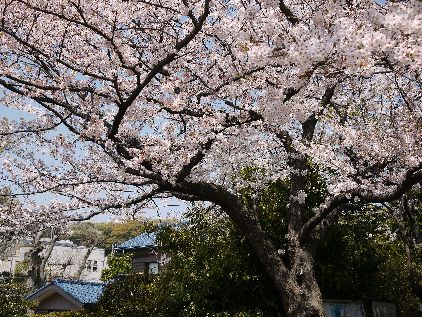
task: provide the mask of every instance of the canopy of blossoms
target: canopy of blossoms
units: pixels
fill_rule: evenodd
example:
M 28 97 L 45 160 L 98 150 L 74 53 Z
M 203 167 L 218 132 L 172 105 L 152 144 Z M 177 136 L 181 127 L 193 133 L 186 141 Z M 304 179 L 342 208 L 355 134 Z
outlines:
M 209 198 L 199 186 L 204 184 L 235 194 L 245 183 L 240 174 L 247 167 L 257 167 L 266 172 L 257 174 L 252 185 L 258 189 L 273 180 L 301 173 L 294 161 L 299 157 L 305 157 L 320 167 L 328 181 L 329 197 L 317 212 L 321 219 L 343 201 L 363 199 L 376 202 L 397 196 L 422 180 L 422 106 L 421 102 L 422 32 L 422 3 L 417 1 L 381 5 L 373 1 L 300 0 L 278 1 L 205 0 L 195 1 L 179 0 L 123 1 L 17 0 L 1 2 L 0 47 L 0 67 L 1 105 L 28 113 L 25 119 L 0 121 L 3 170 L 3 180 L 24 203 L 23 220 L 42 221 L 91 216 L 106 211 L 135 213 L 150 204 L 153 198 L 174 196 L 185 200 L 205 200 Z M 51 193 L 56 199 L 41 203 L 33 197 L 41 193 Z M 292 198 L 302 204 L 306 199 L 306 193 L 299 188 Z

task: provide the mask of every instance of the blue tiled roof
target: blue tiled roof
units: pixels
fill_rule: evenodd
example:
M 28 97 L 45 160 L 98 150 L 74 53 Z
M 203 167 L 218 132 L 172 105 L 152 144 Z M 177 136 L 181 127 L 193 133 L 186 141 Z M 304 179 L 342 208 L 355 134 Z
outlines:
M 67 293 L 80 302 L 84 304 L 89 304 L 96 303 L 101 295 L 104 288 L 104 284 L 100 283 L 62 280 L 58 279 L 53 281 L 52 284 L 53 284 L 60 288 Z
M 66 293 L 78 301 L 82 304 L 92 304 L 96 303 L 103 292 L 105 284 L 101 283 L 86 282 L 80 281 L 73 281 L 67 280 L 57 279 L 39 289 L 27 297 L 28 300 L 32 300 L 32 298 L 36 298 L 38 294 L 42 294 L 42 291 L 47 290 L 53 286 L 56 286 L 63 290 Z
M 149 248 L 158 246 L 157 245 L 156 238 L 157 238 L 156 233 L 144 233 L 136 237 L 126 241 L 117 246 L 116 249 L 121 250 L 144 248 L 149 247 Z

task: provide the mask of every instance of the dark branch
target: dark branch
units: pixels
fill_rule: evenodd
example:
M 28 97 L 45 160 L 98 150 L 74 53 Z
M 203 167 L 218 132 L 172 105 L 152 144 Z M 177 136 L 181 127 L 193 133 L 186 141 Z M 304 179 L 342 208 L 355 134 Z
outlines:
M 176 177 L 176 181 L 179 182 L 183 181 L 187 176 L 189 176 L 193 168 L 199 164 L 203 159 L 205 156 L 205 152 L 209 150 L 214 142 L 216 138 L 210 138 L 206 143 L 202 145 L 200 150 L 194 155 L 191 158 L 189 162 L 184 166 L 183 167 L 177 175 Z
M 287 19 L 291 24 L 296 25 L 300 21 L 298 17 L 296 17 L 294 13 L 291 10 L 291 9 L 286 6 L 283 0 L 279 0 L 279 7 L 281 11 L 285 16 Z
M 313 230 L 337 208 L 345 205 L 357 198 L 366 203 L 384 203 L 399 199 L 404 194 L 410 190 L 416 184 L 422 181 L 422 162 L 417 166 L 408 170 L 402 183 L 398 185 L 394 191 L 382 194 L 376 194 L 359 189 L 353 190 L 349 193 L 334 197 L 331 201 L 328 202 L 327 207 L 322 210 L 305 223 L 301 231 L 300 237 L 302 241 L 306 239 Z
M 113 124 L 109 133 L 109 137 L 112 139 L 118 132 L 121 123 L 123 119 L 126 112 L 142 91 L 151 81 L 154 77 L 162 71 L 163 67 L 167 65 L 173 61 L 177 55 L 177 53 L 173 52 L 169 54 L 152 68 L 142 83 L 139 83 L 137 87 L 132 92 L 126 100 L 119 106 L 119 110 L 114 118 Z M 209 0 L 205 0 L 204 9 L 203 14 L 199 18 L 191 33 L 190 33 L 181 41 L 176 45 L 175 50 L 178 52 L 189 44 L 200 31 L 209 13 Z

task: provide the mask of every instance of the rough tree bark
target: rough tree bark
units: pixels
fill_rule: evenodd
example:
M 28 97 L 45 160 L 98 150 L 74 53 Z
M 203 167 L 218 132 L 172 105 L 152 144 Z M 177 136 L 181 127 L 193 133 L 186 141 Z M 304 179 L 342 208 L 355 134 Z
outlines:
M 315 278 L 313 257 L 316 245 L 316 241 L 302 243 L 298 239 L 298 231 L 290 231 L 288 251 L 277 249 L 274 244 L 264 231 L 256 218 L 255 221 L 245 222 L 236 222 L 249 241 L 253 250 L 260 260 L 263 266 L 269 275 L 276 289 L 284 308 L 287 317 L 318 317 L 326 315 L 323 305 L 321 292 Z M 239 212 L 226 209 L 227 213 L 233 216 L 232 219 L 239 218 L 238 215 L 252 214 L 253 213 L 244 209 Z
M 43 255 L 42 253 L 45 249 L 41 242 L 41 238 L 45 230 L 40 230 L 34 238 L 33 247 L 30 252 L 29 257 L 29 261 L 28 280 L 27 285 L 29 289 L 34 290 L 39 288 L 43 286 L 46 280 L 45 268 L 50 257 L 53 249 L 58 238 L 55 234 L 50 241 L 45 253 Z
M 38 288 L 42 285 L 43 281 L 40 268 L 42 263 L 41 253 L 43 250 L 40 239 L 41 239 L 43 231 L 38 232 L 34 238 L 33 246 L 29 254 L 29 266 L 27 284 L 28 289 L 33 290 Z
M 93 249 L 94 249 L 94 246 L 90 246 L 87 250 L 87 251 L 84 255 L 80 264 L 77 272 L 75 276 L 75 279 L 78 280 L 80 279 L 84 269 L 85 269 L 88 259 L 91 254 Z
M 41 280 L 44 281 L 47 279 L 46 273 L 45 270 L 47 263 L 51 255 L 55 245 L 58 239 L 58 235 L 54 234 L 53 234 L 48 246 L 42 258 L 42 261 L 40 267 L 40 272 Z

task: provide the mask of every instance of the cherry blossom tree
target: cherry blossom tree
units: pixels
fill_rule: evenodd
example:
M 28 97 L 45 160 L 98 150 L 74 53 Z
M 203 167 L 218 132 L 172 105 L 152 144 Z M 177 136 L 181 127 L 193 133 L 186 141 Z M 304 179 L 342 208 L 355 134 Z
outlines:
M 422 118 L 420 69 L 422 65 L 422 2 L 414 1 L 380 4 L 371 0 L 261 0 L 135 0 L 83 1 L 6 0 L 1 3 L 0 45 L 1 49 L 0 80 L 2 106 L 27 112 L 31 117 L 19 120 L 2 120 L 3 178 L 25 204 L 19 212 L 24 215 L 21 228 L 30 227 L 29 223 L 59 222 L 71 218 L 88 218 L 103 212 L 136 213 L 157 198 L 174 197 L 189 201 L 208 201 L 220 206 L 240 228 L 273 281 L 288 316 L 325 316 L 320 293 L 314 277 L 313 254 L 322 233 L 334 222 L 339 211 L 355 200 L 380 204 L 396 199 L 422 181 Z M 246 205 L 238 191 L 250 185 L 258 192 L 272 181 L 281 178 L 290 180 L 287 245 L 280 250 L 260 225 L 258 214 L 259 193 Z M 304 187 L 310 162 L 318 166 L 328 185 L 329 194 L 309 219 L 304 217 L 307 194 Z M 251 183 L 241 178 L 241 170 L 256 166 L 260 171 Z M 33 196 L 49 192 L 50 202 L 42 205 Z

